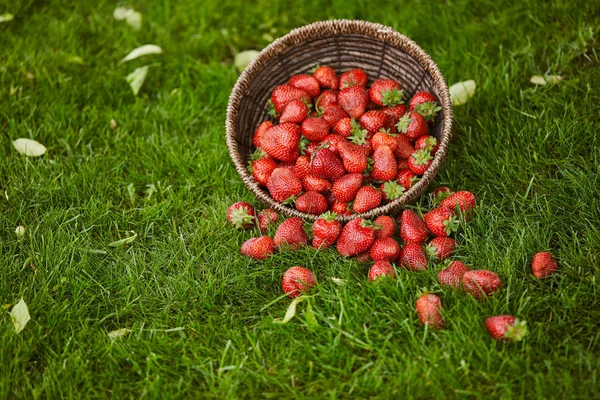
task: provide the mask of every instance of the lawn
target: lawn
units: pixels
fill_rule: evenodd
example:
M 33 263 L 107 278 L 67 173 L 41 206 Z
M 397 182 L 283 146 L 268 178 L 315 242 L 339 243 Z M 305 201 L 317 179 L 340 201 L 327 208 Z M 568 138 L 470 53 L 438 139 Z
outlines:
M 112 17 L 117 1 L 0 0 L 0 14 L 13 13 L 14 20 L 0 23 L 0 304 L 4 305 L 0 322 L 0 398 L 410 398 L 600 398 L 600 94 L 600 3 L 587 0 L 535 1 L 402 1 L 381 5 L 364 1 L 243 2 L 228 0 L 133 1 L 128 4 L 144 15 L 140 31 Z M 466 104 L 454 109 L 453 139 L 448 156 L 434 183 L 474 192 L 480 202 L 474 219 L 458 236 L 460 246 L 455 256 L 470 266 L 495 270 L 503 280 L 503 289 L 485 303 L 436 285 L 437 267 L 423 273 L 401 273 L 399 279 L 372 285 L 366 279 L 367 265 L 339 257 L 334 250 L 281 253 L 262 263 L 239 255 L 240 243 L 257 233 L 233 231 L 226 221 L 227 206 L 240 199 L 259 205 L 237 175 L 226 150 L 224 122 L 228 96 L 239 74 L 232 64 L 234 51 L 260 48 L 297 26 L 330 18 L 363 19 L 386 24 L 416 40 L 438 64 L 449 84 L 474 78 L 478 93 Z M 320 284 L 286 326 L 272 323 L 285 314 L 289 300 L 279 299 L 281 273 L 294 264 L 314 269 Z M 489 315 L 510 313 L 528 321 L 529 336 L 520 343 L 494 342 L 482 323 Z M 418 291 L 424 286 L 443 297 L 447 328 L 439 332 L 423 328 L 413 308 Z M 560 263 L 560 274 L 542 282 L 530 274 L 531 255 L 540 250 L 551 251 Z M 49 149 L 42 158 L 26 158 L 13 149 L 11 139 L 35 138 Z M 7 311 L 22 298 L 27 302 L 33 320 L 17 335 Z M 129 51 L 148 42 L 161 46 L 166 53 L 117 64 Z M 149 74 L 137 97 L 124 79 L 133 69 L 150 64 Z M 531 75 L 558 74 L 565 79 L 556 85 L 536 86 L 528 82 Z M 110 243 L 128 236 L 134 230 L 139 236 L 127 247 L 109 247 Z M 106 333 L 121 328 L 132 329 L 128 335 L 112 340 Z M 318 325 L 307 324 L 304 312 L 310 303 Z M 14 232 L 19 224 L 27 230 L 20 240 Z M 415 206 L 427 207 L 427 197 Z

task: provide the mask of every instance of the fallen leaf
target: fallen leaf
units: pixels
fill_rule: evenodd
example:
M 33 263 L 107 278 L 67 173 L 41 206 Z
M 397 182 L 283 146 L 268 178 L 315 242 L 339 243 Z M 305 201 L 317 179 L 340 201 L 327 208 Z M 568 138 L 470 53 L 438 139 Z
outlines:
M 19 302 L 13 307 L 10 313 L 11 318 L 16 332 L 19 333 L 22 331 L 30 320 L 30 316 L 27 305 L 22 297 Z
M 134 11 L 126 17 L 126 22 L 136 30 L 140 30 L 141 29 L 142 21 L 142 15 L 139 11 Z
M 312 306 L 310 302 L 308 302 L 306 306 L 306 311 L 305 309 L 304 315 L 305 321 L 309 329 L 311 329 L 315 328 L 319 326 L 319 324 L 312 310 Z
M 240 73 L 258 56 L 259 52 L 255 50 L 248 50 L 238 53 L 235 57 L 234 64 Z
M 126 77 L 127 83 L 128 82 L 135 96 L 137 96 L 140 89 L 144 82 L 148 72 L 149 66 L 142 66 L 144 67 L 137 68 L 131 73 Z
M 121 64 L 132 60 L 145 55 L 162 54 L 163 52 L 162 48 L 156 45 L 152 44 L 147 44 L 137 48 L 133 50 L 121 60 L 120 59 L 119 64 Z
M 25 138 L 20 138 L 13 141 L 13 145 L 16 150 L 20 153 L 26 156 L 31 157 L 38 157 L 44 155 L 46 152 L 46 147 L 40 143 L 34 140 Z
M 107 333 L 108 337 L 112 339 L 113 339 L 121 338 L 132 332 L 132 330 L 128 328 L 120 328 L 122 329 L 114 330 L 112 331 Z
M 112 247 L 121 247 L 127 244 L 129 244 L 133 242 L 137 237 L 138 236 L 137 233 L 134 233 L 134 235 L 128 237 L 111 243 L 107 246 Z
M 453 84 L 449 89 L 453 107 L 454 106 L 465 104 L 470 98 L 474 96 L 476 88 L 476 82 L 473 80 L 466 81 L 460 82 Z
M 117 20 L 123 20 L 125 19 L 135 11 L 134 9 L 127 7 L 117 7 L 113 12 L 113 17 Z
M 25 228 L 23 226 L 19 225 L 15 230 L 15 234 L 16 234 L 18 238 L 22 238 L 24 236 L 25 232 Z
M 5 22 L 6 22 L 10 21 L 14 19 L 14 15 L 9 13 L 5 13 L 0 15 L 0 23 Z
M 82 57 L 74 55 L 67 55 L 66 60 L 69 63 L 75 64 L 84 65 L 84 61 Z
M 530 83 L 537 85 L 545 85 L 546 83 L 546 79 L 545 81 L 544 77 L 537 75 L 533 75 L 530 79 Z
M 283 319 L 275 319 L 274 318 L 273 323 L 278 324 L 285 324 L 288 322 L 295 316 L 297 304 L 304 300 L 304 297 L 300 296 L 300 297 L 295 298 L 290 304 Z
M 551 84 L 556 84 L 563 80 L 563 77 L 558 75 L 546 75 L 545 78 L 546 83 Z
M 110 122 L 110 129 L 114 131 L 117 127 L 117 123 L 115 119 L 111 119 Z

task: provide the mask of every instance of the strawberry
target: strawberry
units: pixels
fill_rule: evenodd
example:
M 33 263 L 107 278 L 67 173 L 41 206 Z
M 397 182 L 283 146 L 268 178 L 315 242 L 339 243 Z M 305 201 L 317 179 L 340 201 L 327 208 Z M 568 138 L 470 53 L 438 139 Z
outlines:
M 432 200 L 432 204 L 435 205 L 439 205 L 442 201 L 448 197 L 453 193 L 454 193 L 450 188 L 443 186 L 442 186 L 433 190 L 432 195 L 431 193 Z
M 421 91 L 414 94 L 411 99 L 409 105 L 410 103 L 410 111 L 414 111 L 417 105 L 427 102 L 436 102 L 437 100 L 435 96 L 434 96 L 430 93 L 425 91 Z
M 336 156 L 339 155 L 339 147 L 341 143 L 346 141 L 342 136 L 335 134 L 329 134 L 322 139 L 319 143 L 319 147 L 327 148 L 335 154 Z
M 342 225 L 337 219 L 337 214 L 330 212 L 326 212 L 315 221 L 312 227 L 313 236 L 312 247 L 317 249 L 330 247 L 336 242 L 342 230 Z
M 309 110 L 305 102 L 300 100 L 293 100 L 286 105 L 279 119 L 279 123 L 284 123 L 289 122 L 299 124 L 303 122 L 307 118 L 309 114 Z
M 291 169 L 281 167 L 274 170 L 267 183 L 267 188 L 271 196 L 275 201 L 282 202 L 288 202 L 294 199 L 302 190 L 302 185 Z
M 357 85 L 341 89 L 338 95 L 338 105 L 352 118 L 360 118 L 365 111 L 368 101 L 368 91 L 362 86 Z
M 378 261 L 373 264 L 369 270 L 368 275 L 368 279 L 372 282 L 376 281 L 380 277 L 386 277 L 395 278 L 396 274 L 394 269 L 390 262 L 386 261 Z
M 319 66 L 314 71 L 313 75 L 317 80 L 322 88 L 331 89 L 337 89 L 339 84 L 339 83 L 336 71 L 332 67 L 326 66 Z
M 391 262 L 396 260 L 400 252 L 400 247 L 396 241 L 390 237 L 385 238 L 380 238 L 375 240 L 371 247 L 369 251 L 372 260 L 377 261 L 387 261 Z
M 390 124 L 390 120 L 386 114 L 381 111 L 377 110 L 372 110 L 366 112 L 360 116 L 360 125 L 370 133 L 373 134 L 379 131 L 383 128 L 387 128 Z
M 413 172 L 409 169 L 402 169 L 398 171 L 397 180 L 400 185 L 406 190 L 408 190 L 418 179 Z
M 381 204 L 382 200 L 382 195 L 380 191 L 371 186 L 363 186 L 357 191 L 353 206 L 353 212 L 358 213 L 363 213 L 373 209 L 377 207 Z
M 273 123 L 270 121 L 263 121 L 257 128 L 253 136 L 253 144 L 256 148 L 260 148 L 261 146 L 261 141 L 264 134 L 267 130 L 273 126 Z
M 306 176 L 307 176 L 310 170 L 310 157 L 305 155 L 301 155 L 303 156 L 299 156 L 295 163 L 293 171 L 296 176 L 299 180 L 301 180 Z
M 299 145 L 301 134 L 301 130 L 298 125 L 291 123 L 283 123 L 270 128 L 266 131 L 261 141 L 261 148 L 272 157 L 284 162 L 293 162 L 299 157 Z
M 471 192 L 465 191 L 460 191 L 452 194 L 447 198 L 441 202 L 440 206 L 447 209 L 455 211 L 457 206 L 460 212 L 464 214 L 469 215 L 471 211 L 475 209 L 476 205 L 476 201 L 475 197 Z
M 274 243 L 272 239 L 267 236 L 262 236 L 258 238 L 252 238 L 243 243 L 241 247 L 241 254 L 254 258 L 254 259 L 263 260 L 272 255 L 274 251 Z
M 392 217 L 385 215 L 375 218 L 374 224 L 381 228 L 375 231 L 375 238 L 379 238 L 392 237 L 395 231 L 395 225 L 394 220 Z
M 414 243 L 421 244 L 428 236 L 428 234 L 425 223 L 423 221 L 413 210 L 407 209 L 402 212 L 401 216 L 400 235 L 403 241 L 407 243 Z
M 425 214 L 423 217 L 427 227 L 432 234 L 439 237 L 449 236 L 458 229 L 459 222 L 454 215 L 454 212 L 441 207 L 432 210 Z
M 342 89 L 350 87 L 357 85 L 359 86 L 366 87 L 368 80 L 367 74 L 363 70 L 359 69 L 354 69 L 349 71 L 342 73 L 339 79 L 339 88 Z
M 399 121 L 396 126 L 399 132 L 405 134 L 407 138 L 411 140 L 415 140 L 421 136 L 429 134 L 429 130 L 427 122 L 421 114 L 412 111 L 408 114 L 405 114 Z
M 337 95 L 338 97 L 338 90 L 324 90 L 321 94 L 315 101 L 315 110 L 319 111 L 323 111 L 326 106 L 333 105 L 338 105 Z
M 386 181 L 396 178 L 397 174 L 397 166 L 396 159 L 392 151 L 389 147 L 385 146 L 380 146 L 376 148 L 372 157 L 373 161 L 373 168 L 371 175 L 375 180 Z
M 415 149 L 419 150 L 422 149 L 429 151 L 432 156 L 436 154 L 437 150 L 439 149 L 439 145 L 438 141 L 434 136 L 425 135 L 418 138 L 415 143 Z
M 492 338 L 499 340 L 511 340 L 518 341 L 522 340 L 527 333 L 526 321 L 522 321 L 510 315 L 491 316 L 485 320 L 485 325 Z
M 389 147 L 392 152 L 396 152 L 398 145 L 398 141 L 395 135 L 382 130 L 374 134 L 372 138 L 372 146 L 375 151 L 379 146 L 385 145 Z
M 258 226 L 260 230 L 263 234 L 267 232 L 269 227 L 273 224 L 278 220 L 278 215 L 276 211 L 268 207 L 267 209 L 260 211 L 257 217 Z
M 442 329 L 444 326 L 444 322 L 441 313 L 441 299 L 434 294 L 424 293 L 418 299 L 416 303 L 416 309 L 419 315 L 419 317 L 422 323 L 434 329 Z
M 338 179 L 333 183 L 332 192 L 337 201 L 344 203 L 354 200 L 356 194 L 362 185 L 363 179 L 361 174 L 357 173 L 351 173 L 345 175 Z
M 326 198 L 321 194 L 317 192 L 313 191 L 309 191 L 300 195 L 296 200 L 295 205 L 297 210 L 303 212 L 312 214 L 319 215 L 325 212 L 328 208 L 328 204 Z
M 227 216 L 229 223 L 233 225 L 237 229 L 247 229 L 253 226 L 255 215 L 255 211 L 253 206 L 246 202 L 236 202 L 229 207 L 228 211 Z
M 348 142 L 344 140 L 344 141 L 339 143 L 338 148 L 341 158 L 342 156 L 343 165 L 346 171 L 350 173 L 362 173 L 367 169 L 368 165 L 368 157 L 362 147 L 356 144 Z
M 372 84 L 369 90 L 369 97 L 372 102 L 379 106 L 388 106 L 392 107 L 402 103 L 403 92 L 399 83 L 390 79 L 377 79 Z
M 311 117 L 304 120 L 301 127 L 302 133 L 309 141 L 319 141 L 329 134 L 329 125 L 324 119 L 315 117 Z
M 359 218 L 350 221 L 344 226 L 338 239 L 336 247 L 339 253 L 343 256 L 352 256 L 357 255 L 369 249 L 374 240 L 374 232 L 376 228 L 372 222 Z
M 282 288 L 285 293 L 287 293 L 290 298 L 294 298 L 300 295 L 316 285 L 316 279 L 313 272 L 303 267 L 295 266 L 288 269 L 284 274 L 282 280 Z
M 387 107 L 381 108 L 381 111 L 388 116 L 394 130 L 397 132 L 396 125 L 399 121 L 407 112 L 407 108 L 404 104 L 399 104 L 392 107 Z
M 383 183 L 380 187 L 380 189 L 383 195 L 384 200 L 392 201 L 402 196 L 405 189 L 396 182 L 392 181 L 388 181 Z
M 290 102 L 294 100 L 303 100 L 308 103 L 312 102 L 309 94 L 305 91 L 294 87 L 289 85 L 280 85 L 275 88 L 272 93 L 271 97 L 271 101 L 273 105 L 275 111 L 279 116 L 283 112 L 286 105 Z
M 317 177 L 317 176 L 309 174 L 303 178 L 302 182 L 302 186 L 305 191 L 315 191 L 320 193 L 324 193 L 331 190 L 332 186 L 331 182 L 325 179 Z
M 308 243 L 309 239 L 303 228 L 304 224 L 303 220 L 297 217 L 292 217 L 282 222 L 277 229 L 274 236 L 274 245 L 280 248 L 286 246 L 294 250 L 299 248 Z
M 407 159 L 398 159 L 397 162 L 398 170 L 399 172 L 403 169 L 409 170 L 408 161 Z
M 320 143 L 314 142 L 310 142 L 306 147 L 304 153 L 304 155 L 312 156 L 312 155 L 316 150 L 319 147 Z
M 456 243 L 455 239 L 447 237 L 436 237 L 429 242 L 425 249 L 428 256 L 431 260 L 436 261 L 441 261 L 447 259 L 456 248 Z
M 418 92 L 411 98 L 410 105 L 410 110 L 418 113 L 422 115 L 425 119 L 430 121 L 435 119 L 436 114 L 442 109 L 437 104 L 437 100 L 431 93 L 427 92 Z
M 266 186 L 269 179 L 274 170 L 279 167 L 276 161 L 269 157 L 263 152 L 259 150 L 253 154 L 251 163 L 250 168 L 252 174 L 255 180 L 262 186 Z
M 416 150 L 411 156 L 408 160 L 409 168 L 411 171 L 417 175 L 423 175 L 432 163 L 433 158 L 427 150 Z
M 338 121 L 344 118 L 347 118 L 348 116 L 344 110 L 337 105 L 333 104 L 333 105 L 324 106 L 323 112 L 321 116 L 329 125 L 330 128 L 333 128 Z
M 318 177 L 326 179 L 337 179 L 344 175 L 345 171 L 343 163 L 329 148 L 322 148 L 313 153 L 310 165 L 310 173 Z
M 420 244 L 416 243 L 406 243 L 402 249 L 399 254 L 398 261 L 400 265 L 407 269 L 415 271 L 419 271 L 428 269 L 426 256 L 425 252 L 423 248 Z
M 305 74 L 300 74 L 291 77 L 288 83 L 289 85 L 302 90 L 309 94 L 312 98 L 316 98 L 320 94 L 321 90 L 319 81 L 313 76 Z
M 459 261 L 453 261 L 444 269 L 440 271 L 437 275 L 437 279 L 440 284 L 452 287 L 457 289 L 460 288 L 461 282 L 465 273 L 469 271 L 469 268 L 463 263 Z
M 501 286 L 501 281 L 497 274 L 488 270 L 472 270 L 467 272 L 463 275 L 462 282 L 463 288 L 469 293 L 479 300 L 483 299 L 497 291 Z
M 354 119 L 348 117 L 342 119 L 337 122 L 333 128 L 334 133 L 346 138 L 352 135 L 354 126 L 358 125 Z
M 336 201 L 331 207 L 331 211 L 339 215 L 351 215 L 352 213 L 350 212 L 348 204 L 342 202 Z
M 355 260 L 358 262 L 364 263 L 368 263 L 372 262 L 368 251 L 366 251 L 357 255 L 356 254 Z
M 396 135 L 395 137 L 397 143 L 395 153 L 396 157 L 403 159 L 408 159 L 415 151 L 415 149 L 406 136 L 402 135 Z
M 538 252 L 534 257 L 532 261 L 532 269 L 533 275 L 537 278 L 544 278 L 549 276 L 553 274 L 558 270 L 558 266 L 556 262 L 553 258 L 551 254 L 547 252 Z

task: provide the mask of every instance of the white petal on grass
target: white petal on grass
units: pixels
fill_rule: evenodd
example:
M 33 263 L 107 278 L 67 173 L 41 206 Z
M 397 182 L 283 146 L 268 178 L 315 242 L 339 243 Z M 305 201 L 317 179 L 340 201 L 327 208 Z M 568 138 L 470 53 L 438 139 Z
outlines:
M 131 73 L 126 77 L 127 83 L 128 82 L 135 96 L 137 96 L 140 89 L 144 82 L 148 72 L 149 66 L 142 66 L 144 67 L 137 68 Z
M 142 15 L 139 11 L 134 11 L 126 17 L 126 22 L 136 30 L 140 30 L 141 29 L 142 21 Z
M 16 150 L 20 153 L 26 156 L 31 157 L 38 157 L 44 155 L 46 152 L 46 147 L 40 143 L 34 140 L 25 138 L 20 138 L 13 141 L 13 145 Z
M 5 13 L 0 15 L 0 23 L 4 22 L 8 22 L 14 19 L 14 15 L 9 13 Z
M 107 333 L 108 337 L 112 339 L 116 339 L 121 338 L 132 332 L 132 330 L 128 328 L 120 328 L 122 329 L 114 330 L 112 331 Z
M 21 225 L 20 225 L 15 229 L 15 233 L 18 238 L 22 238 L 25 234 L 25 228 Z
M 544 77 L 537 75 L 533 75 L 530 79 L 530 83 L 537 85 L 545 85 L 546 83 L 546 79 L 545 81 Z
M 234 64 L 240 73 L 258 56 L 259 52 L 255 50 L 248 50 L 238 53 L 235 57 Z
M 127 244 L 129 244 L 133 242 L 137 237 L 138 236 L 136 232 L 135 234 L 126 238 L 113 242 L 109 244 L 109 247 L 121 247 Z
M 274 318 L 273 323 L 278 324 L 285 324 L 288 322 L 295 316 L 296 312 L 296 305 L 302 301 L 305 298 L 301 296 L 296 298 L 290 303 L 290 304 L 283 319 L 275 319 Z
M 127 7 L 117 7 L 113 12 L 113 17 L 117 20 L 123 20 L 127 18 L 130 15 L 135 12 L 135 10 L 131 8 Z
M 162 48 L 156 45 L 152 44 L 147 44 L 137 48 L 133 50 L 118 63 L 121 64 L 132 60 L 145 55 L 162 54 L 163 52 Z
M 558 75 L 546 75 L 545 78 L 546 83 L 551 84 L 556 84 L 563 80 L 563 77 Z
M 23 299 L 21 298 L 19 302 L 13 307 L 10 313 L 11 318 L 16 332 L 19 333 L 22 331 L 30 320 L 30 316 L 27 305 Z
M 474 96 L 476 88 L 476 82 L 473 80 L 469 80 L 460 82 L 453 84 L 449 89 L 453 107 L 454 106 L 465 104 L 470 98 Z

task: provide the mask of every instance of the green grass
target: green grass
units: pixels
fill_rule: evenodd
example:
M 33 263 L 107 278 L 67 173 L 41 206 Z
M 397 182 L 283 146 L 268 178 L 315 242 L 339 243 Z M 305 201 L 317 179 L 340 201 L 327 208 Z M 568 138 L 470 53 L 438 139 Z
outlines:
M 254 2 L 173 0 L 130 2 L 143 13 L 143 29 L 138 32 L 111 17 L 116 2 L 0 0 L 0 13 L 13 12 L 15 19 L 0 26 L 0 306 L 24 298 L 33 318 L 19 336 L 5 311 L 0 319 L 0 398 L 390 398 L 600 398 L 600 287 L 600 125 L 599 64 L 600 4 L 593 1 L 505 1 L 389 2 L 386 7 L 363 1 Z M 437 62 L 449 83 L 473 78 L 479 84 L 475 98 L 456 110 L 451 149 L 435 183 L 473 191 L 480 201 L 476 217 L 458 237 L 461 244 L 456 256 L 473 267 L 497 270 L 505 286 L 492 300 L 481 302 L 435 285 L 436 268 L 424 273 L 402 273 L 397 281 L 371 285 L 365 279 L 368 266 L 338 257 L 334 251 L 282 253 L 260 263 L 239 256 L 239 245 L 254 233 L 233 231 L 225 222 L 226 207 L 239 199 L 255 201 L 239 179 L 229 159 L 224 140 L 224 118 L 229 93 L 238 75 L 232 64 L 232 51 L 266 47 L 268 35 L 277 37 L 300 25 L 328 18 L 359 18 L 388 24 L 416 40 Z M 285 298 L 263 309 L 281 294 L 279 282 L 283 271 L 294 264 L 313 268 L 321 284 L 310 299 L 319 326 L 310 328 L 304 321 L 305 304 L 299 305 L 299 315 L 286 325 L 273 324 L 273 318 L 282 317 L 289 303 Z M 507 312 L 527 320 L 531 335 L 522 343 L 492 342 L 483 325 L 484 317 Z M 437 332 L 424 330 L 414 311 L 414 301 L 423 286 L 443 296 L 447 329 Z M 534 280 L 528 268 L 533 253 L 549 249 L 559 259 L 561 274 L 545 281 Z M 40 159 L 23 158 L 12 148 L 11 139 L 32 137 L 48 146 L 48 153 Z M 166 53 L 117 66 L 117 61 L 134 48 L 147 42 L 162 46 Z M 123 77 L 146 62 L 153 65 L 138 97 L 134 97 Z M 532 74 L 557 73 L 567 78 L 557 86 L 535 87 L 527 81 Z M 140 236 L 129 248 L 114 249 L 107 246 L 133 230 Z M 111 342 L 106 333 L 119 328 L 133 329 L 129 336 Z M 20 241 L 13 231 L 21 223 L 28 229 Z M 69 63 L 68 54 L 83 57 L 84 65 Z M 337 285 L 330 277 L 346 279 L 346 285 Z M 119 125 L 113 132 L 108 125 L 113 117 Z

